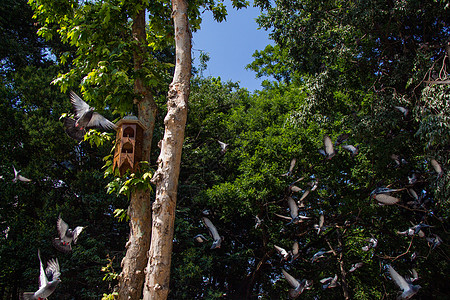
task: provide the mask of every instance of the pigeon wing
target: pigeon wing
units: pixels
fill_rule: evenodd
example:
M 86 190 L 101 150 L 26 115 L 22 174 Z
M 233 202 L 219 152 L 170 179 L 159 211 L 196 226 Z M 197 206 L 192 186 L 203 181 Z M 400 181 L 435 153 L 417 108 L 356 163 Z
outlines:
M 319 228 L 322 228 L 324 224 L 324 216 L 322 213 L 319 218 Z
M 436 172 L 436 173 L 440 174 L 442 173 L 442 169 L 440 165 L 435 159 L 431 159 L 431 164 Z
M 375 199 L 381 203 L 389 205 L 392 205 L 400 201 L 399 200 L 399 199 L 395 197 L 385 194 L 376 194 L 374 197 Z
M 57 230 L 59 235 L 61 239 L 64 239 L 65 236 L 67 231 L 69 228 L 68 224 L 63 221 L 59 215 L 57 223 Z
M 38 256 L 40 264 L 40 272 L 39 283 L 39 287 L 41 288 L 47 285 L 48 281 L 46 275 L 40 255 L 40 250 L 38 250 Z
M 325 152 L 327 155 L 328 156 L 332 156 L 334 153 L 333 142 L 332 144 L 331 138 L 327 135 L 325 135 L 324 138 L 324 142 Z
M 100 114 L 96 112 L 94 112 L 91 119 L 90 120 L 86 127 L 86 128 L 91 129 L 100 129 L 107 130 L 114 129 L 114 131 L 117 127 L 116 125 L 104 117 Z
M 60 278 L 61 273 L 60 272 L 60 268 L 59 263 L 57 259 L 51 259 L 51 260 L 47 262 L 47 266 L 46 271 L 45 269 L 48 278 L 52 277 L 52 281 L 53 281 Z
M 291 218 L 293 219 L 297 217 L 298 217 L 298 206 L 294 199 L 292 197 L 288 197 L 288 202 Z
M 211 235 L 215 241 L 221 239 L 218 233 L 217 229 L 209 219 L 210 218 L 204 217 L 203 216 L 203 220 L 209 231 Z
M 73 234 L 73 241 L 75 245 L 77 241 L 77 239 L 78 237 L 81 232 L 84 228 L 85 227 L 78 226 L 74 229 Z
M 77 95 L 72 91 L 70 93 L 70 99 L 73 106 L 74 111 L 77 119 L 81 118 L 85 113 L 89 111 L 90 107 L 86 102 L 85 102 Z
M 404 291 L 408 290 L 410 287 L 409 285 L 404 278 L 400 275 L 389 265 L 389 272 L 392 278 L 397 285 Z
M 282 272 L 284 276 L 287 281 L 294 289 L 298 288 L 300 284 L 297 279 L 296 279 L 288 273 L 283 269 L 282 268 Z
M 292 248 L 292 253 L 293 255 L 297 255 L 299 252 L 299 245 L 297 241 L 295 241 Z

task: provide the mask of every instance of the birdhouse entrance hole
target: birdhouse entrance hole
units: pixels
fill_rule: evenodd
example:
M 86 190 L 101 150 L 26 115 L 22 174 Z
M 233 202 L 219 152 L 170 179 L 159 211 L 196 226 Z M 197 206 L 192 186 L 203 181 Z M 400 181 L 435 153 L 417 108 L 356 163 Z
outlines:
M 126 127 L 124 130 L 123 136 L 125 137 L 134 138 L 134 129 L 131 127 Z
M 129 142 L 125 143 L 122 147 L 122 153 L 133 153 L 133 145 Z

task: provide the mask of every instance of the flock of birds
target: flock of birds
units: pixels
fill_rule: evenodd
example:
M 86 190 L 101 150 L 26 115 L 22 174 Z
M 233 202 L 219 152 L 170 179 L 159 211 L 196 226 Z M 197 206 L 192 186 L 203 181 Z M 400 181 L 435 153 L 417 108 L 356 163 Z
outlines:
M 70 98 L 75 114 L 75 118 L 65 117 L 63 123 L 66 134 L 78 142 L 82 141 L 87 129 L 94 129 L 105 130 L 116 129 L 116 125 L 98 113 L 71 90 Z M 60 268 L 58 259 L 52 259 L 47 262 L 47 267 L 44 271 L 39 249 L 38 256 L 40 265 L 39 288 L 36 292 L 27 292 L 23 294 L 23 299 L 44 299 L 52 294 L 60 282 Z M 69 253 L 72 249 L 72 243 L 76 245 L 77 239 L 84 227 L 79 226 L 72 230 L 59 216 L 57 222 L 58 237 L 53 240 L 53 245 L 60 251 Z M 290 224 L 297 224 L 311 218 L 298 212 L 305 207 L 305 198 L 318 187 L 318 180 L 309 183 L 298 202 L 292 196 L 287 197 L 290 216 L 275 214 L 279 217 L 288 220 Z M 421 286 L 412 284 L 418 279 L 417 271 L 412 270 L 413 276 L 402 277 L 389 264 L 388 269 L 393 281 L 399 286 L 402 291 L 399 299 L 409 299 L 418 292 Z M 336 155 L 335 146 L 339 146 L 343 149 L 349 151 L 353 157 L 358 153 L 358 148 L 352 145 L 343 144 L 349 137 L 344 134 L 339 136 L 334 144 L 329 136 L 325 135 L 323 140 L 324 148 L 319 150 L 320 154 L 324 156 L 326 160 L 330 160 Z M 289 296 L 294 299 L 298 297 L 304 290 L 312 288 L 313 284 L 312 280 L 303 279 L 298 280 L 283 269 L 282 274 L 292 288 L 289 291 Z M 432 248 L 439 246 L 442 241 L 436 234 L 426 237 L 422 229 L 431 226 L 421 223 L 402 231 L 397 231 L 398 235 L 409 236 L 417 235 L 430 243 Z M 384 187 L 379 187 L 372 191 L 371 197 L 378 201 L 380 205 L 392 205 L 398 203 L 400 199 L 390 195 L 405 189 L 395 189 Z M 209 218 L 210 210 L 204 210 L 202 220 L 213 240 L 211 249 L 220 248 L 223 238 L 219 234 L 217 229 Z M 283 260 L 293 262 L 299 255 L 299 243 L 295 241 L 290 251 L 274 244 L 275 250 L 280 254 Z M 334 277 L 327 277 L 320 280 L 323 289 L 333 288 L 339 285 L 337 273 Z M 319 215 L 319 222 L 313 226 L 319 236 L 326 229 L 324 213 Z M 335 250 L 320 250 L 311 257 L 311 263 L 315 262 Z M 14 174 L 13 182 L 31 182 L 31 180 L 23 176 L 13 166 Z M 368 250 L 377 247 L 378 241 L 373 237 L 366 240 L 368 244 L 362 247 L 363 252 Z M 408 191 L 414 199 L 411 204 L 422 205 L 421 198 L 411 187 Z M 439 177 L 443 174 L 442 168 L 436 160 L 432 158 L 431 163 Z M 296 193 L 304 190 L 294 184 L 304 179 L 303 177 L 289 185 L 290 192 Z M 296 163 L 292 158 L 288 172 L 282 176 L 291 176 Z M 193 238 L 198 242 L 202 243 L 209 240 L 203 235 L 199 234 Z M 364 264 L 360 262 L 352 265 L 348 272 L 354 272 Z M 220 145 L 222 154 L 228 150 L 228 144 L 218 141 Z M 392 159 L 399 165 L 405 162 L 396 155 L 392 155 Z M 261 225 L 262 221 L 257 215 L 255 228 Z M 415 178 L 411 177 L 410 182 L 414 183 Z M 399 109 L 404 115 L 407 111 Z
M 410 272 L 414 275 L 403 277 L 397 273 L 393 267 L 388 265 L 389 274 L 391 278 L 402 291 L 397 299 L 409 299 L 415 295 L 421 287 L 413 283 L 419 279 L 417 272 L 414 269 Z M 297 202 L 290 196 L 287 197 L 290 217 L 283 216 L 277 214 L 277 216 L 290 220 L 288 224 L 302 222 L 306 219 L 311 219 L 299 213 L 299 209 L 305 208 L 305 204 L 304 200 L 309 193 L 317 188 L 318 180 L 312 181 Z M 320 149 L 319 153 L 329 160 L 333 158 L 336 154 L 334 147 L 339 145 L 344 149 L 351 152 L 351 156 L 355 156 L 358 152 L 358 148 L 352 145 L 347 145 L 341 144 L 348 139 L 348 135 L 344 134 L 339 136 L 334 144 L 329 136 L 325 135 L 323 141 L 324 145 L 324 149 Z M 422 238 L 426 239 L 432 249 L 440 245 L 443 240 L 438 236 L 432 233 L 427 238 L 422 229 L 424 228 L 433 227 L 424 223 L 419 223 L 411 227 L 404 231 L 398 231 L 397 234 L 407 236 L 412 236 L 417 235 Z M 393 205 L 399 202 L 399 198 L 390 194 L 404 190 L 406 188 L 396 189 L 384 187 L 379 187 L 371 192 L 370 196 L 377 201 L 381 205 Z M 306 289 L 311 289 L 313 284 L 311 280 L 304 279 L 298 280 L 288 273 L 283 269 L 282 274 L 292 288 L 288 291 L 291 298 L 296 298 Z M 297 240 L 293 245 L 292 250 L 288 251 L 274 244 L 275 249 L 281 256 L 283 261 L 291 258 L 290 263 L 299 255 L 299 246 Z M 339 285 L 337 273 L 334 277 L 327 277 L 320 280 L 323 289 L 333 288 Z M 378 240 L 373 237 L 366 239 L 367 244 L 362 247 L 362 250 L 367 252 L 372 248 L 376 248 L 378 244 Z M 408 192 L 415 200 L 407 203 L 410 205 L 423 205 L 422 200 L 412 188 L 409 188 Z M 327 254 L 334 252 L 334 250 L 320 250 L 312 256 L 311 263 L 313 263 Z M 318 234 L 325 229 L 324 222 L 325 218 L 323 213 L 320 215 L 318 224 L 314 224 L 314 229 L 316 229 Z M 431 159 L 430 162 L 439 178 L 443 173 L 441 166 L 435 159 Z M 299 192 L 303 190 L 293 184 L 305 178 L 301 178 L 289 186 L 290 192 Z M 364 265 L 361 261 L 352 265 L 348 272 L 351 273 Z M 289 171 L 282 176 L 291 176 L 296 162 L 294 158 L 290 164 Z M 398 165 L 406 162 L 395 155 L 391 155 Z M 413 176 L 408 178 L 411 185 L 415 183 Z M 408 111 L 401 110 L 404 114 Z
M 289 185 L 289 194 L 286 198 L 289 210 L 289 216 L 275 214 L 276 216 L 289 221 L 286 225 L 301 223 L 312 218 L 299 212 L 306 207 L 305 199 L 312 192 L 318 188 L 318 179 L 308 183 L 306 189 L 300 188 L 294 184 L 304 179 L 303 177 Z M 414 284 L 419 278 L 415 269 L 410 270 L 412 275 L 402 277 L 391 265 L 387 265 L 388 271 L 391 278 L 402 291 L 397 299 L 409 299 L 415 295 L 421 287 Z M 339 146 L 343 149 L 350 152 L 353 157 L 358 154 L 358 147 L 343 143 L 348 139 L 348 135 L 342 133 L 334 144 L 329 136 L 325 135 L 323 140 L 324 148 L 318 151 L 327 160 L 333 159 L 337 152 L 334 147 Z M 398 231 L 397 234 L 405 236 L 418 236 L 426 239 L 432 249 L 442 244 L 442 239 L 434 234 L 426 235 L 422 229 L 432 227 L 424 223 L 419 223 L 403 231 Z M 303 291 L 313 288 L 313 281 L 306 279 L 298 279 L 289 274 L 286 270 L 282 269 L 282 274 L 291 287 L 289 291 L 289 297 L 295 300 Z M 394 205 L 401 200 L 391 194 L 405 190 L 406 188 L 397 189 L 385 187 L 378 187 L 371 192 L 370 197 L 376 200 L 379 205 Z M 204 210 L 202 220 L 213 240 L 211 249 L 219 248 L 223 238 L 219 234 L 217 229 L 208 217 L 210 213 L 209 210 Z M 291 263 L 299 257 L 299 243 L 295 240 L 290 251 L 274 244 L 275 251 L 281 256 L 281 260 Z M 323 289 L 335 288 L 340 285 L 337 274 L 331 277 L 327 277 L 320 280 Z M 410 187 L 407 192 L 414 198 L 407 204 L 415 207 L 423 205 L 421 197 Z M 325 225 L 325 216 L 321 212 L 318 224 L 312 225 L 319 235 L 329 227 Z M 366 252 L 378 246 L 378 240 L 374 237 L 365 239 L 366 243 L 361 249 Z M 311 259 L 311 263 L 315 262 L 329 254 L 335 251 L 322 249 L 314 254 Z M 429 161 L 439 177 L 443 174 L 441 166 L 434 158 Z M 289 170 L 281 176 L 292 176 L 296 161 L 295 157 L 290 163 Z M 356 262 L 349 268 L 348 273 L 352 273 L 363 266 L 363 262 Z M 405 160 L 396 155 L 392 155 L 392 159 L 399 165 L 406 163 Z M 202 243 L 208 240 L 204 235 L 198 234 L 194 238 L 197 242 Z M 227 150 L 228 145 L 218 140 L 223 154 Z M 291 195 L 302 191 L 304 192 L 296 201 Z M 255 229 L 261 225 L 262 221 L 257 215 Z M 416 178 L 412 176 L 407 179 L 412 186 L 415 182 Z M 398 110 L 404 114 L 408 112 L 399 106 Z M 415 260 L 415 252 L 411 258 Z
M 77 141 L 81 142 L 88 129 L 94 129 L 105 130 L 116 129 L 116 125 L 98 113 L 71 90 L 70 95 L 70 99 L 75 113 L 74 118 L 68 117 L 64 117 L 63 123 L 64 129 L 67 135 Z M 21 299 L 28 300 L 43 300 L 50 296 L 55 290 L 61 281 L 60 276 L 61 276 L 60 267 L 58 259 L 53 258 L 48 261 L 45 270 L 41 257 L 40 251 L 38 248 L 38 256 L 40 268 L 39 283 L 39 289 L 34 292 L 24 292 Z M 68 225 L 59 215 L 56 226 L 58 237 L 54 238 L 53 243 L 54 247 L 58 250 L 65 253 L 72 251 L 72 244 L 76 244 L 78 238 L 80 234 L 85 227 L 79 226 L 71 230 Z M 30 183 L 32 180 L 21 175 L 19 170 L 17 170 L 13 164 L 14 178 L 11 180 L 15 183 L 19 182 Z

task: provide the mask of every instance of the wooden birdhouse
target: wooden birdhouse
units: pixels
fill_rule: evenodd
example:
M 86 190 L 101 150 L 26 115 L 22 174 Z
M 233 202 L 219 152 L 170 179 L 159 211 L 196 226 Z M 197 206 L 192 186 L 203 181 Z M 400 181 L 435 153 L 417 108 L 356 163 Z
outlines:
M 127 116 L 116 123 L 117 127 L 116 142 L 113 165 L 114 170 L 118 169 L 121 176 L 128 170 L 131 170 L 133 173 L 137 171 L 139 167 L 139 163 L 142 159 L 142 147 L 144 126 L 136 116 Z

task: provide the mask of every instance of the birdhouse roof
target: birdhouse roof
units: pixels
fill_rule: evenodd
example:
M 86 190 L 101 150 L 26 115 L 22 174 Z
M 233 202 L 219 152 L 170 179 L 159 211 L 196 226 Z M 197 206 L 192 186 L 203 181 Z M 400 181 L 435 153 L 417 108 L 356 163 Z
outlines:
M 133 115 L 128 115 L 130 116 L 126 116 L 120 120 L 116 123 L 116 126 L 120 127 L 124 124 L 136 124 L 140 126 L 141 128 L 145 129 L 145 127 L 143 123 L 135 116 Z

